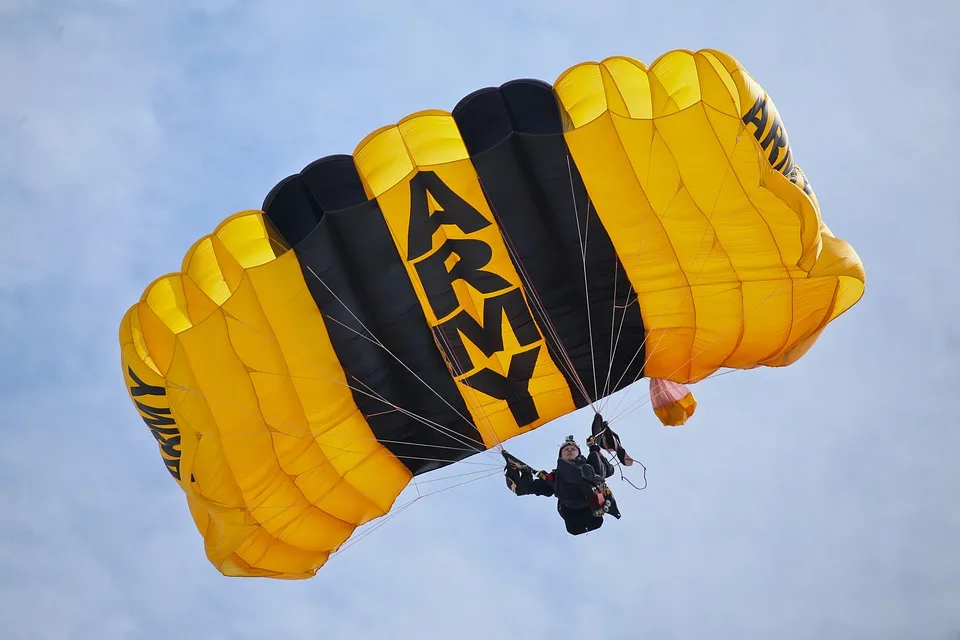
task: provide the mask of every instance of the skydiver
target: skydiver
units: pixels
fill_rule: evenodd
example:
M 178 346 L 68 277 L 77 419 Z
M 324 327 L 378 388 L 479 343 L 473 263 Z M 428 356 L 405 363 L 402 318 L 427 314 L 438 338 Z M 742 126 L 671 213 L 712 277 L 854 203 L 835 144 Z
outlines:
M 614 473 L 614 468 L 608 460 L 599 453 L 601 448 L 615 452 L 620 462 L 626 466 L 632 465 L 633 461 L 622 447 L 618 436 L 603 419 L 600 414 L 596 414 L 591 427 L 591 435 L 587 440 L 589 454 L 585 458 L 573 437 L 569 435 L 560 447 L 556 468 L 550 472 L 537 472 L 505 451 L 502 452 L 507 462 L 505 473 L 507 486 L 517 495 L 556 496 L 558 513 L 564 521 L 568 534 L 579 535 L 602 527 L 604 515 L 608 513 L 618 519 L 621 515 L 611 492 L 604 481 Z

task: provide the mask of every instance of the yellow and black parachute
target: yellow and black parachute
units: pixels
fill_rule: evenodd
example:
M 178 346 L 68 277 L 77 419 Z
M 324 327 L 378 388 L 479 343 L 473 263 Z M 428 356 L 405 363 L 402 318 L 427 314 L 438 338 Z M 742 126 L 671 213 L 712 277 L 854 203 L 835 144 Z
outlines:
M 524 79 L 473 92 L 451 111 L 418 112 L 370 134 L 351 155 L 325 156 L 275 186 L 261 208 L 231 215 L 187 252 L 180 272 L 159 277 L 127 312 L 120 326 L 123 371 L 130 396 L 158 443 L 164 464 L 182 488 L 211 562 L 225 575 L 300 578 L 312 576 L 360 525 L 385 514 L 413 477 L 488 449 L 647 377 L 680 383 L 698 382 L 718 369 L 789 365 L 809 349 L 827 324 L 860 300 L 865 274 L 856 252 L 824 226 L 813 190 L 796 162 L 774 102 L 733 57 L 719 51 L 670 51 L 649 66 L 624 56 L 567 69 L 554 84 Z

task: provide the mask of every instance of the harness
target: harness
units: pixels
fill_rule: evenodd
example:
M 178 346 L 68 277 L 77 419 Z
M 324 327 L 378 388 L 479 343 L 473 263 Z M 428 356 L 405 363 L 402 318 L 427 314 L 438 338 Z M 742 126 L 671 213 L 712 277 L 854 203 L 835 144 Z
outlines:
M 605 481 L 601 480 L 599 486 L 594 487 L 592 494 L 588 499 L 588 503 L 594 516 L 601 517 L 609 513 L 612 496 L 612 490 L 607 486 Z

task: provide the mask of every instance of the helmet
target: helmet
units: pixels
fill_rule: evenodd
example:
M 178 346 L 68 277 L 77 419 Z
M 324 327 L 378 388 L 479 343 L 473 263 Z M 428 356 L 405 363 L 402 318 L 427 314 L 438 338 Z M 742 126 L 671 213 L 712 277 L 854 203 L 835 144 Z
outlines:
M 563 449 L 568 446 L 572 446 L 576 448 L 580 454 L 581 450 L 573 435 L 568 435 L 564 441 L 560 446 L 558 453 L 558 458 Z

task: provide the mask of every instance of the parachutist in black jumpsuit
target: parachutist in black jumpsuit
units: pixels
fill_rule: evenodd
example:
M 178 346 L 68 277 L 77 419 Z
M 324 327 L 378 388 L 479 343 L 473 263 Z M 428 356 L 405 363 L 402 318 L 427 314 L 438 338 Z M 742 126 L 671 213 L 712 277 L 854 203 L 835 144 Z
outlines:
M 588 441 L 589 453 L 585 458 L 571 435 L 561 446 L 556 468 L 550 473 L 541 472 L 535 477 L 532 469 L 504 452 L 508 462 L 505 474 L 508 486 L 518 495 L 557 496 L 558 511 L 565 523 L 568 533 L 578 535 L 598 529 L 603 525 L 603 514 L 608 513 L 619 519 L 620 514 L 615 501 L 604 480 L 614 474 L 614 468 L 600 453 L 600 447 L 595 436 L 604 429 L 610 431 L 600 415 L 596 415 L 592 431 L 594 435 Z M 567 447 L 576 448 L 577 455 L 571 459 L 564 459 L 563 454 Z M 610 448 L 618 451 L 618 458 L 623 450 L 616 438 L 615 445 Z M 602 443 L 612 443 L 616 435 L 610 430 L 611 438 L 603 438 Z

